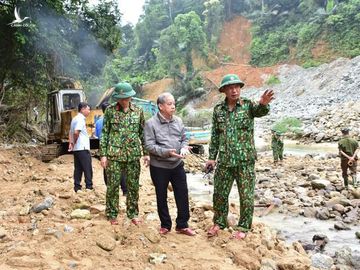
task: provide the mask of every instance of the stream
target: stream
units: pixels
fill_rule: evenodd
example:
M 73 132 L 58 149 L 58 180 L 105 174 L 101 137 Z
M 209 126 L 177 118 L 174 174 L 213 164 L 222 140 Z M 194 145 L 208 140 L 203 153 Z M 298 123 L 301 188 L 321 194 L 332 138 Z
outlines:
M 360 254 L 360 249 L 359 240 L 355 237 L 355 232 L 360 230 L 360 226 L 350 226 L 352 230 L 340 231 L 334 229 L 335 220 L 320 220 L 313 218 L 307 218 L 300 216 L 296 217 L 278 213 L 275 209 L 267 215 L 262 217 L 257 216 L 263 209 L 255 208 L 254 221 L 263 223 L 276 230 L 281 237 L 289 244 L 296 241 L 312 243 L 312 237 L 316 234 L 324 234 L 329 238 L 329 242 L 325 247 L 325 253 L 331 256 L 338 250 L 345 246 L 350 247 L 353 253 Z M 316 154 L 323 155 L 331 153 L 337 153 L 337 143 L 326 143 L 310 145 L 300 145 L 295 141 L 291 141 L 285 140 L 284 155 L 304 156 L 307 154 Z M 208 204 L 212 204 L 213 186 L 208 184 L 208 180 L 203 178 L 203 174 L 191 174 L 187 174 L 188 180 L 189 195 L 192 197 L 194 201 Z M 239 199 L 236 185 L 233 186 L 229 198 L 229 203 L 234 203 L 239 209 Z M 263 147 L 261 142 L 257 141 L 257 146 Z

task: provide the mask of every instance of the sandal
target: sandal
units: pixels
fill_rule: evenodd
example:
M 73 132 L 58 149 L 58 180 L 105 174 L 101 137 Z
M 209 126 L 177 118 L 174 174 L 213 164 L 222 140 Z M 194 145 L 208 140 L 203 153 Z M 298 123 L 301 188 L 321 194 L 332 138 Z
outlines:
M 137 218 L 133 218 L 131 221 L 133 224 L 137 226 L 137 225 L 141 224 L 141 220 Z
M 244 239 L 246 237 L 246 233 L 239 231 L 237 231 L 233 233 L 231 237 L 231 239 L 235 239 L 240 240 Z
M 111 219 L 109 220 L 111 225 L 118 225 L 119 224 L 117 220 L 115 219 Z
M 166 228 L 162 228 L 164 227 L 160 228 L 159 232 L 162 236 L 163 235 L 167 234 L 170 230 Z
M 208 237 L 212 237 L 217 236 L 220 229 L 220 227 L 216 224 L 214 225 L 208 230 L 207 235 Z
M 184 234 L 190 236 L 195 236 L 196 234 L 197 233 L 190 228 L 180 228 L 182 229 L 177 228 L 176 231 L 181 234 Z

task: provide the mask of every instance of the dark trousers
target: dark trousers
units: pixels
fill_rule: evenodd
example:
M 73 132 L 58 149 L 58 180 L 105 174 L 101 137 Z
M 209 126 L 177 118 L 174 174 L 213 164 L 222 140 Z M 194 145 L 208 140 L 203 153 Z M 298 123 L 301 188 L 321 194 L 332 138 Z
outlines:
M 127 193 L 126 180 L 126 176 L 125 172 L 122 172 L 121 175 L 121 179 L 120 183 L 121 189 L 124 195 L 128 194 Z M 106 173 L 106 169 L 103 170 L 104 177 L 104 181 L 106 186 L 108 185 L 108 178 Z
M 157 207 L 158 213 L 161 223 L 161 228 L 166 228 L 170 230 L 172 225 L 171 216 L 170 218 L 169 211 L 167 201 L 167 190 L 169 182 L 171 182 L 174 191 L 174 195 L 176 203 L 177 209 L 176 228 L 180 229 L 188 227 L 188 221 L 190 217 L 189 210 L 188 190 L 187 185 L 186 178 L 186 174 L 182 163 L 174 169 L 167 169 L 151 166 L 150 167 L 150 173 L 153 183 L 155 187 L 157 202 Z
M 93 187 L 92 179 L 93 175 L 92 166 L 92 162 L 91 155 L 90 151 L 86 150 L 82 150 L 80 151 L 75 151 L 73 152 L 74 156 L 74 188 L 75 192 L 81 189 L 82 188 L 81 183 L 82 174 L 84 173 L 85 179 L 86 188 L 88 189 L 92 189 Z

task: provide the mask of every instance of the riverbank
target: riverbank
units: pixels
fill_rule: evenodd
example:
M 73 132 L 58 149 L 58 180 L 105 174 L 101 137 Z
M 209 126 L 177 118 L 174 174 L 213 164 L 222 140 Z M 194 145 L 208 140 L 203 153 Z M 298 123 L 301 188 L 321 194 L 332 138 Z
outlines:
M 337 159 L 316 159 L 308 157 L 287 157 L 282 165 L 275 166 L 268 154 L 260 154 L 256 169 L 258 182 L 256 186 L 256 204 L 268 204 L 275 197 L 281 200 L 282 204 L 260 219 L 256 216 L 252 230 L 243 241 L 231 239 L 231 228 L 220 232 L 218 237 L 208 239 L 205 232 L 212 224 L 212 203 L 202 200 L 193 191 L 192 184 L 195 182 L 189 174 L 188 180 L 191 198 L 191 214 L 190 225 L 198 234 L 193 238 L 172 232 L 165 236 L 158 235 L 159 222 L 156 210 L 155 194 L 147 168 L 142 168 L 139 206 L 141 218 L 144 222 L 139 226 L 133 225 L 125 216 L 125 197 L 121 196 L 119 221 L 120 225 L 112 227 L 104 216 L 105 188 L 102 177 L 102 170 L 97 160 L 93 158 L 95 192 L 72 193 L 72 156 L 68 155 L 60 157 L 47 164 L 43 163 L 36 158 L 40 153 L 36 148 L 22 147 L 10 149 L 0 149 L 0 168 L 4 175 L 0 179 L 1 188 L 0 215 L 0 269 L 115 269 L 119 268 L 124 269 L 259 269 L 263 270 L 290 269 L 308 270 L 315 269 L 319 262 L 315 260 L 320 255 L 333 265 L 359 266 L 358 255 L 352 251 L 347 252 L 347 259 L 342 261 L 343 256 L 336 255 L 333 259 L 329 256 L 311 251 L 307 254 L 304 247 L 309 248 L 308 244 L 297 241 L 302 239 L 289 238 L 284 234 L 280 234 L 270 226 L 265 225 L 267 219 L 280 214 L 291 219 L 295 217 L 312 219 L 329 214 L 327 221 L 336 223 L 340 221 L 351 227 L 358 226 L 359 216 L 353 215 L 359 208 L 358 200 L 354 199 L 355 189 L 348 191 L 341 189 L 341 180 L 337 170 Z M 201 164 L 207 158 L 193 155 L 186 160 L 187 171 L 193 170 L 200 177 Z M 235 224 L 239 213 L 238 200 L 235 193 L 231 197 L 229 223 Z M 331 185 L 324 188 L 315 188 L 311 182 L 326 176 Z M 176 209 L 173 194 L 169 190 L 169 208 L 174 221 L 176 214 Z M 39 205 L 50 198 L 52 202 L 47 209 L 35 211 Z M 211 197 L 211 177 L 201 184 L 208 188 L 208 196 Z M 256 208 L 255 216 L 262 212 L 264 208 Z M 300 224 L 294 219 L 294 228 Z M 311 231 L 307 239 L 311 244 Z M 355 238 L 353 229 L 349 233 Z M 332 242 L 332 235 L 327 236 Z M 336 252 L 345 252 L 341 249 Z
M 351 267 L 360 267 L 360 250 L 359 245 L 360 221 L 360 189 L 350 186 L 349 190 L 344 189 L 339 160 L 336 153 L 336 143 L 324 144 L 313 144 L 318 148 L 316 149 L 311 145 L 300 145 L 300 149 L 295 142 L 285 141 L 285 152 L 293 151 L 295 155 L 287 154 L 282 163 L 274 164 L 270 151 L 259 152 L 256 168 L 257 181 L 256 188 L 256 205 L 263 205 L 270 204 L 275 200 L 278 204 L 267 214 L 265 208 L 255 207 L 255 221 L 263 223 L 278 231 L 279 236 L 290 243 L 299 240 L 312 257 L 320 251 L 312 241 L 313 237 L 321 235 L 326 238 L 327 243 L 322 247 L 321 252 L 332 264 L 342 261 L 341 254 L 347 254 L 348 258 L 345 263 L 352 269 L 359 269 Z M 204 177 L 200 172 L 188 175 L 190 193 L 196 201 L 205 204 L 211 204 L 213 189 L 211 176 Z M 239 200 L 236 184 L 230 194 L 231 212 L 230 217 L 233 221 L 239 218 Z

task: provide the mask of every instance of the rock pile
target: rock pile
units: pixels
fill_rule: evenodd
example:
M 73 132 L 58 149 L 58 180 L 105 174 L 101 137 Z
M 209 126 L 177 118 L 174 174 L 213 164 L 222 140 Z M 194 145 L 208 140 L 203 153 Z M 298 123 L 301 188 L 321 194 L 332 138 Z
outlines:
M 285 117 L 295 117 L 301 120 L 304 124 L 303 129 L 305 137 L 318 142 L 325 141 L 336 141 L 339 137 L 339 127 L 347 126 L 353 129 L 359 139 L 360 116 L 359 108 L 360 92 L 360 60 L 360 56 L 350 59 L 340 58 L 328 64 L 324 64 L 318 67 L 314 68 L 305 69 L 301 67 L 292 65 L 284 65 L 279 68 L 279 78 L 281 83 L 270 87 L 268 86 L 260 88 L 250 88 L 242 90 L 242 95 L 258 101 L 261 93 L 267 88 L 272 88 L 275 92 L 275 99 L 272 103 L 271 108 L 271 113 L 267 116 L 257 120 L 258 129 L 268 131 L 271 125 L 275 122 Z

